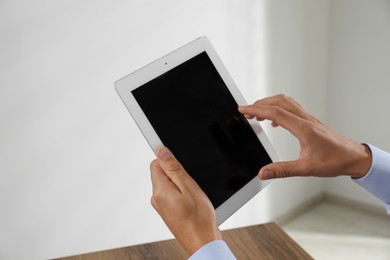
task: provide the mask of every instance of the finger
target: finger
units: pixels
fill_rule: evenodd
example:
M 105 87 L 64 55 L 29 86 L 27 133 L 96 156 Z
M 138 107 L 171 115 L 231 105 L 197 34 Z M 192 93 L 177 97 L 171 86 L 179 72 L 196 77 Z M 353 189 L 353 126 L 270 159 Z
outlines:
M 166 147 L 162 147 L 164 148 L 159 149 L 157 153 L 158 157 L 157 161 L 160 166 L 165 173 L 174 184 L 178 187 L 181 192 L 192 188 L 196 185 L 195 181 L 191 178 L 180 163 Z
M 151 203 L 153 207 L 156 211 L 160 213 L 162 209 L 161 206 L 164 206 L 165 201 L 169 200 L 168 198 L 172 196 L 176 196 L 181 194 L 179 189 L 164 172 L 156 160 L 153 160 L 150 166 L 152 185 L 152 192 Z
M 281 126 L 288 130 L 295 136 L 299 139 L 303 125 L 307 122 L 299 117 L 280 107 L 274 106 L 268 106 L 250 105 L 243 107 L 239 107 L 239 111 L 244 114 L 266 119 L 273 121 L 273 126 Z
M 269 97 L 259 100 L 254 103 L 254 105 L 267 106 L 278 106 L 286 110 L 295 115 L 304 119 L 310 119 L 311 117 L 303 108 L 302 106 L 293 99 L 292 98 L 282 94 L 274 96 L 270 97 Z
M 158 163 L 157 160 L 153 160 L 150 166 L 151 176 L 151 177 L 153 193 L 154 194 L 163 190 L 164 191 L 171 191 L 171 190 L 175 191 L 179 191 L 178 187 L 177 187 L 165 173 Z
M 270 164 L 265 166 L 259 171 L 259 175 L 260 179 L 265 180 L 273 179 L 278 178 L 283 178 L 297 176 L 303 176 L 305 172 L 301 169 L 303 168 L 300 161 L 296 160 L 297 161 L 278 162 Z

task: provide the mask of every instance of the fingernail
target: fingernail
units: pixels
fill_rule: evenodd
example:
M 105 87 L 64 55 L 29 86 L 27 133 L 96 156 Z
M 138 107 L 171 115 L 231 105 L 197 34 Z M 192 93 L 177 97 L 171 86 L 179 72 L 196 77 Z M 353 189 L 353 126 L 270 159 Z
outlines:
M 271 171 L 268 170 L 264 172 L 262 176 L 263 177 L 263 181 L 264 180 L 272 179 L 273 175 Z
M 171 156 L 171 152 L 168 150 L 170 149 L 168 149 L 164 147 L 165 148 L 160 149 L 159 154 L 158 152 L 158 157 L 163 160 L 164 160 L 170 157 Z

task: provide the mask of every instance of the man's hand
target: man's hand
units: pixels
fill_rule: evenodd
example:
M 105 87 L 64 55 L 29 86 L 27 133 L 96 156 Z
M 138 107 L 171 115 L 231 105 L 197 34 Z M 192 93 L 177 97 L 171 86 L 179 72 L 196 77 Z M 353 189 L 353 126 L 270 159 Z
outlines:
M 163 147 L 157 153 L 157 159 L 152 162 L 150 167 L 153 189 L 153 195 L 151 198 L 151 203 L 155 209 L 160 215 L 172 233 L 187 252 L 191 255 L 204 245 L 212 241 L 222 239 L 222 236 L 216 224 L 216 218 L 214 209 L 210 201 L 194 180 L 190 177 L 182 166 L 167 148 Z
M 371 164 L 371 152 L 367 146 L 357 143 L 337 133 L 309 114 L 294 100 L 283 95 L 279 95 L 260 100 L 249 106 L 239 107 L 239 111 L 249 119 L 255 118 L 260 121 L 267 119 L 272 121 L 272 126 L 276 127 L 281 126 L 291 132 L 299 141 L 301 149 L 299 159 L 293 161 L 273 163 L 263 167 L 259 173 L 261 179 L 281 178 L 295 176 L 305 176 L 332 177 L 342 175 L 348 175 L 354 178 L 361 178 L 369 171 Z

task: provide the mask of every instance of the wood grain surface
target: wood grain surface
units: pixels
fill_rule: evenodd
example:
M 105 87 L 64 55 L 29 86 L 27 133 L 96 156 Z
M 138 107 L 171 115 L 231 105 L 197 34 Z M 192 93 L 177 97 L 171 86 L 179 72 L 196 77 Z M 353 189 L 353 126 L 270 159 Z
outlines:
M 229 246 L 237 259 L 314 259 L 309 255 L 275 223 L 270 223 L 246 227 L 223 231 L 223 238 Z M 122 260 L 132 259 L 136 260 L 140 259 L 186 259 L 189 257 L 176 240 L 162 241 L 127 247 L 103 251 L 62 258 L 59 260 L 106 260 L 115 259 Z

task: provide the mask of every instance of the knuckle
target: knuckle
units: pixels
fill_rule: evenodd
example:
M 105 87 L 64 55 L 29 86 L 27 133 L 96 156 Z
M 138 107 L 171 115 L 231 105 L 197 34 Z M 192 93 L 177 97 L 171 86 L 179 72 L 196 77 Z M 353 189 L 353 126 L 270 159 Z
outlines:
M 271 111 L 271 112 L 276 118 L 282 116 L 284 113 L 284 109 L 280 108 L 282 107 L 274 106 Z
M 289 96 L 288 95 L 288 99 L 293 102 L 298 104 L 298 102 L 293 98 Z
M 297 103 L 292 97 L 288 96 L 286 96 L 286 102 L 292 103 L 295 104 Z
M 180 172 L 183 168 L 181 164 L 178 162 L 177 161 L 169 163 L 167 169 L 172 172 Z
M 157 208 L 157 204 L 154 194 L 150 199 L 151 204 L 155 210 Z
M 282 178 L 286 178 L 289 177 L 288 171 L 285 169 L 283 169 L 282 174 Z
M 262 103 L 262 101 L 260 100 L 255 101 L 253 104 L 256 105 L 261 105 Z
M 154 167 L 154 166 L 157 162 L 156 158 L 155 160 L 153 160 L 150 164 L 150 169 L 151 171 Z
M 294 99 L 289 96 L 288 96 L 284 94 L 280 94 L 279 96 L 278 94 L 278 100 L 277 98 L 278 102 L 277 102 L 281 107 L 284 104 L 294 104 L 297 102 Z
M 280 173 L 279 171 L 280 177 L 280 178 L 284 178 L 289 177 L 289 173 L 287 169 L 284 167 L 282 167 Z
M 159 190 L 155 190 L 154 189 L 153 194 L 151 198 L 151 202 L 154 208 L 155 207 L 157 206 L 157 205 L 165 200 L 165 196 L 164 192 L 158 191 Z
M 284 94 L 279 94 L 276 96 L 278 101 L 282 102 L 287 100 L 289 98 Z

